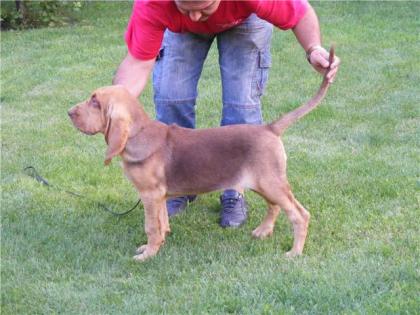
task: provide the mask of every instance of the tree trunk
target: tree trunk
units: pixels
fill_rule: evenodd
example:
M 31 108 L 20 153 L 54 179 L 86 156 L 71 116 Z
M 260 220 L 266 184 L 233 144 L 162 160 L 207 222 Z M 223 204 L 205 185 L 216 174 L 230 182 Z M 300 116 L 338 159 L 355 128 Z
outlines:
M 28 12 L 25 1 L 21 0 L 15 0 L 16 10 L 21 14 L 22 18 L 22 24 L 25 26 L 27 26 L 29 21 L 28 16 Z

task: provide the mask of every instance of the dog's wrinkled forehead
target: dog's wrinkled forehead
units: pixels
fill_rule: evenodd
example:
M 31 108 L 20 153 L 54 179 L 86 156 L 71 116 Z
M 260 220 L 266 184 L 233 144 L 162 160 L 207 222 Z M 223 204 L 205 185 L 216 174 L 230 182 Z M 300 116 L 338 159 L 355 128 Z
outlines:
M 83 102 L 78 104 L 77 106 L 80 114 L 84 113 L 83 116 L 86 119 L 91 116 L 100 116 L 104 115 L 102 114 L 107 111 L 105 104 L 106 104 L 100 95 L 94 92 L 95 93 L 92 93 L 90 97 Z
M 95 105 L 99 106 L 102 110 L 107 110 L 111 103 L 113 104 L 118 103 L 119 99 L 123 96 L 122 93 L 121 87 L 117 86 L 106 86 L 108 87 L 103 87 L 98 89 L 93 92 L 89 101 Z
M 103 110 L 109 102 L 109 96 L 101 90 L 97 90 L 92 93 L 90 99 L 87 101 L 93 106 L 99 108 Z

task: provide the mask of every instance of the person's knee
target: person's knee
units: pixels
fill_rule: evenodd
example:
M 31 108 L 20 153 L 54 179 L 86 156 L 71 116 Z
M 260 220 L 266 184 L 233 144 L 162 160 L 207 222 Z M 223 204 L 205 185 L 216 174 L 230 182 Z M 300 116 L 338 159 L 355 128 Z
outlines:
M 263 123 L 261 108 L 260 104 L 250 105 L 225 104 L 223 108 L 222 118 L 221 125 L 223 126 L 227 125 L 240 124 L 251 124 L 258 125 Z
M 191 100 L 189 101 L 182 102 L 176 101 L 172 102 L 168 101 L 161 101 L 155 102 L 156 108 L 156 118 L 157 120 L 166 124 L 175 124 L 187 128 L 195 128 L 195 100 Z

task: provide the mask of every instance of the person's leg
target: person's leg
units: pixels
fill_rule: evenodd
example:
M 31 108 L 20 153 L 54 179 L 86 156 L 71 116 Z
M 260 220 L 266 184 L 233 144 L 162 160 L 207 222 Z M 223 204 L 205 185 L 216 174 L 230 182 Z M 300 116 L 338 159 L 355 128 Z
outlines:
M 213 37 L 207 38 L 193 34 L 187 33 L 174 33 L 167 30 L 165 33 L 163 43 L 156 62 L 153 75 L 154 98 L 157 120 L 169 124 L 176 124 L 183 127 L 190 128 L 195 128 L 195 109 L 197 94 L 197 87 L 203 65 L 209 49 L 213 41 Z M 187 205 L 195 199 L 195 196 L 180 196 L 182 197 L 172 198 L 167 201 L 167 208 L 169 217 L 175 215 L 185 209 Z
M 271 57 L 270 50 L 273 27 L 270 23 L 260 19 L 253 14 L 240 25 L 217 36 L 222 83 L 223 107 L 221 125 L 244 124 L 261 124 L 263 120 L 261 110 L 261 97 L 264 91 L 271 65 Z M 246 205 L 243 196 L 243 191 L 239 192 L 229 189 L 224 192 L 221 197 L 222 208 L 221 213 L 221 226 L 226 227 L 236 227 L 242 224 L 247 218 Z
M 219 60 L 221 72 L 223 99 L 223 108 L 221 125 L 242 124 L 262 124 L 261 103 L 260 99 L 263 94 L 271 65 L 271 55 L 270 51 L 272 34 L 273 28 L 272 24 L 260 19 L 253 14 L 241 24 L 234 28 L 218 35 L 217 40 L 219 52 Z
M 212 42 L 214 38 L 207 38 L 189 33 L 174 33 L 167 30 L 165 33 L 163 43 L 153 73 L 154 100 L 155 104 L 157 120 L 169 124 L 174 123 L 182 127 L 195 128 L 195 107 L 197 95 L 197 86 L 205 59 Z

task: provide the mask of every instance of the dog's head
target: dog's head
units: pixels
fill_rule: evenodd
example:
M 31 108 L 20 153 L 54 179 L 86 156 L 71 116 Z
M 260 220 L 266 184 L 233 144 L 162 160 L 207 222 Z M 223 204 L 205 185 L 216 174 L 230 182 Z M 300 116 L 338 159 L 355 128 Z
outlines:
M 104 134 L 106 143 L 108 144 L 105 160 L 105 166 L 111 162 L 112 158 L 120 154 L 124 149 L 127 141 L 135 126 L 134 121 L 145 119 L 145 114 L 141 109 L 136 99 L 122 86 L 110 86 L 96 89 L 89 99 L 74 106 L 67 112 L 75 128 L 88 135 L 93 135 L 99 133 Z

